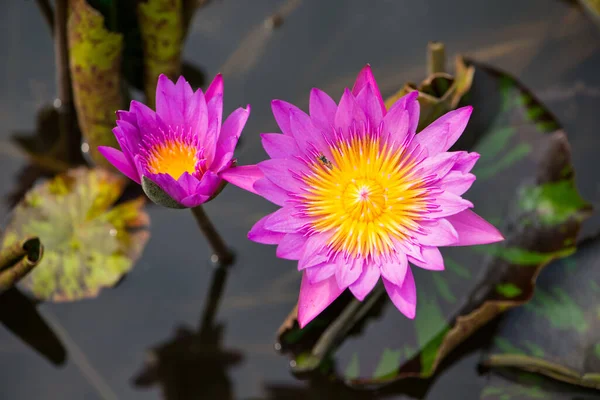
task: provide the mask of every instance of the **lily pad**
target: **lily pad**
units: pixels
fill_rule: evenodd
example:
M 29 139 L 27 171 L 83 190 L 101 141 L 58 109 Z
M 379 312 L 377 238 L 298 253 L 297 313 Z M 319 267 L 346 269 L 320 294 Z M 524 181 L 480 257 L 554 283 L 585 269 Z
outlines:
M 70 301 L 96 296 L 102 288 L 113 286 L 126 273 L 130 270 L 141 253 L 149 237 L 148 229 L 149 217 L 143 210 L 144 197 L 114 206 L 115 201 L 119 198 L 126 184 L 126 179 L 102 169 L 88 169 L 81 167 L 69 171 L 33 188 L 16 207 L 3 240 L 3 248 L 10 247 L 22 237 L 37 235 L 45 246 L 44 258 L 36 268 L 21 281 L 21 285 L 37 299 L 52 301 Z
M 166 75 L 172 80 L 176 80 L 181 71 L 181 54 L 184 35 L 184 28 L 183 5 L 182 0 L 150 0 L 138 3 L 138 19 L 144 54 L 144 70 L 145 92 L 148 105 L 153 108 L 155 101 L 156 80 L 161 73 Z
M 123 35 L 107 30 L 104 25 L 104 18 L 101 13 L 89 5 L 86 0 L 69 0 L 69 14 L 67 26 L 69 49 L 70 66 L 73 90 L 78 122 L 84 138 L 88 143 L 90 156 L 96 164 L 107 167 L 112 168 L 106 160 L 97 150 L 97 146 L 119 147 L 112 131 L 115 124 L 115 110 L 123 109 L 125 100 L 122 94 L 121 79 L 121 59 L 123 47 Z
M 535 374 L 503 368 L 491 376 L 487 384 L 480 393 L 480 400 L 535 400 L 539 399 L 548 400 L 594 400 L 598 398 L 598 394 L 592 390 L 567 384 Z
M 440 363 L 454 348 L 490 320 L 509 309 L 526 303 L 534 293 L 535 281 L 541 269 L 553 260 L 567 256 L 575 251 L 575 243 L 581 223 L 589 214 L 590 207 L 579 195 L 575 186 L 568 142 L 558 123 L 536 99 L 514 79 L 498 71 L 478 65 L 471 96 L 475 109 L 472 122 L 456 147 L 480 152 L 481 156 L 475 174 L 479 177 L 466 196 L 476 205 L 475 211 L 499 227 L 507 240 L 500 245 L 443 248 L 446 271 L 434 272 L 413 268 L 418 292 L 417 315 L 414 321 L 408 320 L 384 299 L 380 318 L 350 319 L 351 323 L 362 325 L 363 334 L 359 336 L 344 327 L 348 335 L 330 342 L 330 347 L 316 354 L 315 347 L 300 346 L 302 342 L 317 343 L 344 311 L 326 312 L 303 330 L 290 321 L 281 330 L 278 339 L 281 350 L 292 353 L 294 366 L 302 365 L 301 372 L 307 372 L 307 366 L 316 370 L 315 354 L 323 360 L 332 356 L 336 368 L 330 372 L 353 385 L 370 387 L 409 377 L 428 377 L 434 374 Z M 331 307 L 345 308 L 336 302 Z M 391 339 L 389 332 L 398 332 Z
M 573 384 L 600 389 L 600 307 L 597 300 L 600 295 L 600 271 L 598 260 L 600 252 L 600 239 L 594 239 L 585 242 L 574 255 L 551 265 L 538 280 L 535 294 L 529 303 L 518 309 L 511 311 L 503 321 L 491 352 L 484 364 L 491 366 L 512 367 L 543 374 L 552 378 Z

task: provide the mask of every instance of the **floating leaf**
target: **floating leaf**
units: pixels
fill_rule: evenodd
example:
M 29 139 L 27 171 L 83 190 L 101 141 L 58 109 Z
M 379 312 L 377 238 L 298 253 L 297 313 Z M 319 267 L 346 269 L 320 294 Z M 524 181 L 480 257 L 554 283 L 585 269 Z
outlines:
M 43 252 L 43 247 L 38 237 L 30 237 L 15 243 L 0 250 L 0 293 L 4 292 L 20 280 L 35 267 L 36 267 L 42 258 Z
M 562 262 L 554 262 L 538 280 L 535 294 L 529 303 L 518 309 L 511 311 L 502 323 L 490 355 L 485 363 L 491 366 L 514 367 L 533 372 L 537 372 L 568 383 L 600 389 L 600 307 L 597 300 L 600 295 L 600 270 L 598 266 L 598 255 L 600 251 L 600 238 L 588 241 L 579 248 L 577 253 Z
M 70 65 L 74 97 L 79 125 L 83 135 L 89 146 L 89 153 L 95 163 L 112 168 L 103 156 L 96 150 L 99 145 L 119 147 L 112 131 L 115 124 L 115 111 L 124 108 L 124 101 L 121 84 L 121 60 L 123 45 L 123 38 L 120 34 L 109 31 L 104 27 L 104 17 L 84 0 L 69 0 L 68 36 Z
M 125 179 L 101 169 L 88 170 L 82 167 L 67 172 L 31 190 L 16 208 L 4 237 L 3 248 L 12 247 L 22 236 L 37 235 L 45 246 L 44 260 L 21 282 L 38 300 L 67 301 L 96 296 L 102 288 L 114 285 L 132 266 L 141 253 L 149 236 L 146 228 L 150 218 L 143 212 L 144 198 L 140 198 L 111 207 L 121 194 L 126 183 Z
M 333 357 L 336 374 L 351 384 L 363 386 L 378 385 L 402 378 L 431 376 L 450 351 L 486 323 L 501 313 L 526 302 L 531 298 L 539 271 L 551 261 L 572 254 L 581 222 L 589 215 L 589 206 L 580 197 L 575 186 L 568 143 L 558 124 L 540 103 L 513 79 L 494 70 L 478 65 L 471 97 L 476 106 L 472 122 L 456 147 L 471 149 L 482 154 L 477 168 L 486 172 L 483 179 L 478 179 L 466 196 L 477 206 L 475 210 L 486 219 L 498 225 L 507 239 L 500 245 L 442 248 L 447 269 L 440 273 L 413 268 L 418 292 L 417 312 L 415 321 L 408 320 L 386 301 L 380 319 L 352 320 L 348 323 L 362 324 L 363 336 L 351 336 L 333 341 L 326 351 L 316 349 L 322 335 L 338 322 L 345 311 L 342 298 L 332 304 L 334 311 L 328 309 L 302 330 L 290 323 L 279 333 L 279 345 L 285 351 L 292 352 L 297 366 L 300 353 L 314 365 L 317 358 Z M 344 371 L 357 372 L 351 365 L 360 364 L 359 376 L 344 376 Z M 309 342 L 308 350 L 302 345 Z M 289 343 L 292 337 L 298 342 Z
M 539 375 L 502 368 L 497 373 L 492 375 L 487 384 L 480 393 L 480 400 L 535 400 L 539 399 L 546 400 L 594 400 L 598 398 L 598 394 L 591 390 L 562 383 Z
M 138 4 L 138 19 L 144 53 L 144 70 L 145 92 L 148 105 L 153 107 L 155 102 L 155 95 L 157 78 L 161 73 L 166 75 L 172 80 L 176 80 L 180 74 L 181 66 L 181 53 L 184 34 L 182 0 L 149 0 Z
M 455 62 L 455 75 L 454 77 L 444 71 L 445 60 L 445 56 L 443 44 L 439 43 L 430 43 L 428 49 L 428 66 L 429 76 L 418 86 L 408 83 L 401 89 L 397 93 L 386 99 L 385 104 L 388 109 L 400 98 L 410 92 L 417 90 L 419 91 L 418 99 L 420 106 L 420 118 L 418 130 L 422 129 L 439 117 L 447 112 L 456 108 L 463 97 L 470 91 L 472 84 L 475 70 L 473 66 L 467 66 L 462 57 L 458 56 Z

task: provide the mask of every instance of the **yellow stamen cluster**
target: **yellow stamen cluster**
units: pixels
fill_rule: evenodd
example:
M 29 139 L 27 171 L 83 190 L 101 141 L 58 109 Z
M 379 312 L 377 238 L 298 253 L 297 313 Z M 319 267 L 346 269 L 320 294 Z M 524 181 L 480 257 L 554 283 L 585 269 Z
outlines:
M 328 244 L 333 249 L 353 256 L 374 257 L 390 253 L 394 246 L 392 238 L 403 239 L 418 228 L 417 222 L 421 213 L 425 210 L 427 191 L 422 182 L 416 175 L 415 163 L 403 149 L 394 151 L 386 144 L 381 144 L 379 139 L 366 136 L 340 142 L 330 148 L 333 159 L 329 160 L 324 156 L 318 157 L 311 166 L 312 173 L 304 178 L 309 193 L 304 195 L 303 205 L 306 213 L 313 218 L 312 228 L 319 232 L 331 232 L 332 236 Z
M 162 143 L 158 144 L 153 147 L 149 153 L 147 165 L 149 172 L 156 174 L 159 173 L 164 173 L 168 174 L 177 180 L 187 171 L 191 174 L 195 172 L 197 148 L 190 144 L 175 140 L 169 140 Z

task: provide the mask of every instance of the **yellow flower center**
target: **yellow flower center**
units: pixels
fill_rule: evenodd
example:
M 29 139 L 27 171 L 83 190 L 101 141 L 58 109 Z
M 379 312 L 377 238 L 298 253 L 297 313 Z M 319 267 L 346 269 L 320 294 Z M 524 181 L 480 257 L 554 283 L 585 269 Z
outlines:
M 366 257 L 386 254 L 394 249 L 393 239 L 403 240 L 418 228 L 417 222 L 427 203 L 427 189 L 421 180 L 417 178 L 414 160 L 402 149 L 394 152 L 387 144 L 381 145 L 380 140 L 366 136 L 344 141 L 330 148 L 334 160 L 329 160 L 324 156 L 320 156 L 311 166 L 311 173 L 303 179 L 309 189 L 302 202 L 305 211 L 312 219 L 312 229 L 318 232 L 331 232 L 332 236 L 328 244 L 336 251 L 342 251 L 349 255 Z
M 149 153 L 147 165 L 149 172 L 156 174 L 161 173 L 168 174 L 177 180 L 186 172 L 192 174 L 196 172 L 197 152 L 197 148 L 191 144 L 174 140 L 169 140 L 154 146 Z

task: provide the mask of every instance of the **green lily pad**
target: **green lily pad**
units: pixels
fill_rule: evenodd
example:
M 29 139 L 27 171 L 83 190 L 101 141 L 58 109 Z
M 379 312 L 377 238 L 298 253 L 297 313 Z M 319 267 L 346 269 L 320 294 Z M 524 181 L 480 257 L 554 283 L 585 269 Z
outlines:
M 74 99 L 79 126 L 85 139 L 88 143 L 90 156 L 96 164 L 106 167 L 113 168 L 97 150 L 97 146 L 119 147 L 112 131 L 115 124 L 115 110 L 123 109 L 125 100 L 122 91 L 121 72 L 121 60 L 123 48 L 123 35 L 105 29 L 104 18 L 101 13 L 88 4 L 86 0 L 70 0 L 67 30 L 69 49 L 70 67 Z
M 480 397 L 481 400 L 535 400 L 539 399 L 548 400 L 594 400 L 598 398 L 598 394 L 592 390 L 567 384 L 535 374 L 503 368 L 499 370 L 491 376 L 488 382 L 481 392 Z
M 492 366 L 513 367 L 540 373 L 552 378 L 573 384 L 600 389 L 600 307 L 597 300 L 600 295 L 600 270 L 597 262 L 600 249 L 600 239 L 589 240 L 581 245 L 577 253 L 559 262 L 553 263 L 538 280 L 536 291 L 530 302 L 523 307 L 510 312 L 502 322 L 497 336 L 485 364 Z
M 2 247 L 7 249 L 24 236 L 38 236 L 45 247 L 44 257 L 37 267 L 21 281 L 21 285 L 37 299 L 57 302 L 77 300 L 96 296 L 102 288 L 113 286 L 126 273 L 130 270 L 141 253 L 149 237 L 148 229 L 149 217 L 143 210 L 144 197 L 113 206 L 122 193 L 126 183 L 124 178 L 101 169 L 88 169 L 81 167 L 67 172 L 32 189 L 16 207 L 4 236 Z
M 144 54 L 144 70 L 145 92 L 149 107 L 154 107 L 157 78 L 161 73 L 176 81 L 181 72 L 181 54 L 184 35 L 184 28 L 183 5 L 182 0 L 149 0 L 145 2 L 139 2 L 137 7 L 139 26 Z
M 330 372 L 352 385 L 371 387 L 410 377 L 430 377 L 453 349 L 486 323 L 505 311 L 526 303 L 533 295 L 536 279 L 541 269 L 556 259 L 565 257 L 575 252 L 575 243 L 582 221 L 589 216 L 590 207 L 579 195 L 576 189 L 568 142 L 558 123 L 536 99 L 514 79 L 498 71 L 477 64 L 474 84 L 470 94 L 475 109 L 471 124 L 455 148 L 476 151 L 482 155 L 475 172 L 478 178 L 466 197 L 475 204 L 475 211 L 494 224 L 503 232 L 506 240 L 500 245 L 443 248 L 446 271 L 436 272 L 413 268 L 418 292 L 417 313 L 414 321 L 408 320 L 392 306 L 385 295 L 373 305 L 373 312 L 361 309 L 350 322 L 355 328 L 344 327 L 345 335 L 329 342 L 329 348 L 318 347 L 343 313 L 355 303 L 345 304 L 351 296 L 343 296 L 301 331 L 292 316 L 278 333 L 278 347 L 293 357 L 294 371 L 304 373 L 319 366 L 319 361 L 332 357 L 335 368 Z M 352 335 L 358 329 L 362 330 L 362 335 Z M 390 337 L 389 332 L 398 332 Z

